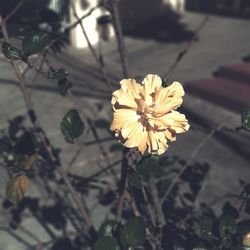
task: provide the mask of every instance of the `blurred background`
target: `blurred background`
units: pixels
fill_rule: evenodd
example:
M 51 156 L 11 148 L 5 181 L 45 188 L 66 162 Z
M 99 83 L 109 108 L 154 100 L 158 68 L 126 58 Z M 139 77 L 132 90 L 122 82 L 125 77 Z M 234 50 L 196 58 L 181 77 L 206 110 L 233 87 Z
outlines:
M 197 206 L 203 202 L 209 203 L 216 213 L 220 213 L 225 200 L 230 193 L 241 192 L 242 184 L 250 181 L 250 133 L 243 130 L 234 133 L 234 129 L 241 126 L 241 113 L 250 103 L 250 0 L 120 0 L 119 7 L 129 66 L 129 77 L 141 81 L 147 73 L 157 74 L 163 77 L 192 38 L 205 16 L 209 16 L 209 20 L 199 33 L 193 44 L 168 79 L 168 84 L 175 80 L 182 83 L 186 91 L 183 110 L 194 129 L 185 135 L 178 137 L 176 142 L 170 145 L 167 154 L 179 156 L 187 160 L 195 147 L 215 128 L 222 124 L 229 129 L 215 132 L 197 156 L 194 162 L 207 163 L 209 167 L 204 186 L 197 202 Z M 115 87 L 119 89 L 119 82 L 122 78 L 122 73 L 113 26 L 107 9 L 99 6 L 101 2 L 94 0 L 26 0 L 18 11 L 8 22 L 8 31 L 13 44 L 20 46 L 20 38 L 24 29 L 34 26 L 47 31 L 54 38 L 59 38 L 48 54 L 48 61 L 56 68 L 65 68 L 69 73 L 69 78 L 73 85 L 72 91 L 79 97 L 79 103 L 94 121 L 99 121 L 98 132 L 104 146 L 108 150 L 109 163 L 117 165 L 116 161 L 120 159 L 122 152 L 110 150 L 115 140 L 106 127 L 99 124 L 109 124 L 112 118 L 112 112 L 110 103 L 111 91 L 105 82 L 97 64 L 90 51 L 80 25 L 73 25 L 77 20 L 69 4 L 73 4 L 79 18 L 86 16 L 82 22 L 91 43 L 99 55 L 103 57 L 108 77 Z M 60 203 L 54 204 L 50 196 L 41 190 L 42 183 L 34 180 L 28 193 L 29 199 L 24 202 L 22 207 L 15 210 L 5 202 L 5 188 L 9 178 L 4 166 L 0 166 L 0 200 L 2 204 L 0 211 L 0 250 L 49 249 L 46 244 L 53 245 L 52 249 L 76 249 L 68 241 L 52 244 L 55 239 L 65 233 L 60 231 L 62 218 L 57 217 L 60 213 Z M 84 139 L 89 143 L 87 147 L 83 149 L 65 142 L 59 128 L 61 119 L 66 111 L 72 107 L 72 103 L 58 94 L 57 83 L 43 75 L 38 75 L 29 69 L 26 74 L 25 82 L 42 126 L 47 133 L 53 145 L 60 150 L 61 161 L 66 165 L 70 163 L 75 151 L 80 151 L 77 161 L 69 168 L 73 177 L 90 177 L 98 168 L 106 166 L 96 153 L 100 150 L 94 138 L 89 135 Z M 26 115 L 26 108 L 19 90 L 16 86 L 17 80 L 9 62 L 0 51 L 0 125 L 3 132 L 15 117 Z M 109 217 L 107 206 L 97 207 L 95 203 L 96 193 L 88 196 L 88 207 L 92 212 L 95 224 L 99 226 L 104 216 Z M 4 18 L 21 1 L 7 0 L 0 0 L 0 12 Z M 35 213 L 30 204 L 40 199 L 41 212 L 33 218 Z M 241 218 L 249 218 L 249 209 L 241 213 Z M 41 67 L 45 72 L 47 68 L 46 64 Z M 16 223 L 21 225 L 17 231 Z M 16 32 L 20 32 L 19 36 L 15 36 Z

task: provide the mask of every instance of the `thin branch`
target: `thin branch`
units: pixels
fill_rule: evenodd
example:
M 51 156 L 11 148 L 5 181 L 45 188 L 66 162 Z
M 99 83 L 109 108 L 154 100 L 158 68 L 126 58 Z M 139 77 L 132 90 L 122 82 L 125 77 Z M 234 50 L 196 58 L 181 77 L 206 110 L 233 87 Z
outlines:
M 162 243 L 163 231 L 163 227 L 166 223 L 165 217 L 162 208 L 162 204 L 160 201 L 157 188 L 156 185 L 157 181 L 154 177 L 150 177 L 149 182 L 149 189 L 151 194 L 153 206 L 156 212 L 157 224 L 160 231 L 159 236 L 159 241 L 160 249 L 162 249 Z
M 13 10 L 12 8 L 12 10 L 2 21 L 3 23 L 0 22 L 0 25 L 2 25 L 2 24 L 7 22 L 20 8 L 23 4 L 25 0 L 21 0 L 15 7 Z
M 113 22 L 115 31 L 116 39 L 117 39 L 118 49 L 120 57 L 123 73 L 123 77 L 126 78 L 128 78 L 128 63 L 126 50 L 125 46 L 124 39 L 122 31 L 120 19 L 118 5 L 118 1 L 116 0 L 110 0 L 111 4 L 111 9 L 113 18 Z
M 93 227 L 93 225 L 89 216 L 87 212 L 86 212 L 76 191 L 69 180 L 67 174 L 59 164 L 54 155 L 52 149 L 46 136 L 38 122 L 36 114 L 33 108 L 33 105 L 28 95 L 22 75 L 15 61 L 12 61 L 11 63 L 18 79 L 18 85 L 24 98 L 24 99 L 30 120 L 32 124 L 36 131 L 38 131 L 38 135 L 42 142 L 46 150 L 51 161 L 59 175 L 61 176 L 65 183 L 76 205 L 81 213 L 82 216 L 86 222 L 88 229 L 94 228 Z M 3 33 L 5 39 L 8 43 L 9 39 L 8 34 L 6 28 L 5 23 L 1 22 L 2 18 L 0 14 L 0 20 Z
M 194 35 L 190 41 L 184 49 L 178 55 L 175 61 L 170 68 L 166 74 L 163 81 L 167 82 L 170 76 L 176 68 L 177 67 L 179 62 L 183 59 L 184 55 L 187 53 L 194 43 L 196 39 L 197 38 L 199 33 L 205 25 L 209 19 L 209 16 L 206 16 L 202 22 L 196 30 Z
M 86 18 L 92 14 L 96 9 L 102 6 L 102 3 L 99 3 L 98 5 L 90 9 L 89 12 L 81 17 L 80 16 L 78 20 L 77 18 L 77 21 L 65 28 L 64 33 L 65 33 L 70 30 L 74 28 L 79 24 Z
M 82 32 L 85 38 L 89 48 L 93 56 L 97 63 L 100 67 L 101 72 L 103 76 L 111 91 L 113 91 L 113 87 L 107 75 L 107 73 L 105 67 L 104 62 L 97 54 L 94 48 L 91 43 L 86 31 L 81 20 L 80 19 L 77 14 L 74 4 L 71 4 L 71 7 L 73 11 L 73 13 L 75 17 L 78 21 L 82 30 Z
M 176 176 L 173 180 L 163 197 L 161 203 L 163 203 L 169 194 L 172 190 L 173 188 L 179 180 L 184 171 L 185 171 L 192 162 L 193 160 L 197 155 L 200 151 L 205 145 L 213 136 L 214 134 L 222 129 L 226 123 L 227 122 L 224 122 L 219 125 L 208 134 L 194 149 L 190 156 L 189 160 L 187 161 L 180 172 Z M 227 120 L 231 118 L 229 116 L 229 118 Z

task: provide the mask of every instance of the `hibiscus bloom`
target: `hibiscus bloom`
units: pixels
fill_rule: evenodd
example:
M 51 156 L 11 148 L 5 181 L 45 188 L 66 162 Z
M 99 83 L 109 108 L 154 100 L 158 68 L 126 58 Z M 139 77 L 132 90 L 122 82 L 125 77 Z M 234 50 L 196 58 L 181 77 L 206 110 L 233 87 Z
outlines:
M 142 84 L 138 84 L 134 79 L 125 79 L 120 82 L 121 88 L 113 92 L 111 102 L 114 112 L 113 119 L 110 130 L 115 131 L 115 135 L 127 148 L 137 148 L 142 155 L 146 152 L 154 154 L 162 154 L 168 149 L 167 140 L 172 141 L 176 141 L 176 134 L 187 132 L 190 126 L 185 116 L 177 111 L 175 110 L 182 104 L 183 100 L 182 98 L 185 93 L 182 86 L 179 82 L 173 82 L 169 87 L 162 87 L 162 81 L 160 77 L 156 75 L 149 74 L 144 79 Z

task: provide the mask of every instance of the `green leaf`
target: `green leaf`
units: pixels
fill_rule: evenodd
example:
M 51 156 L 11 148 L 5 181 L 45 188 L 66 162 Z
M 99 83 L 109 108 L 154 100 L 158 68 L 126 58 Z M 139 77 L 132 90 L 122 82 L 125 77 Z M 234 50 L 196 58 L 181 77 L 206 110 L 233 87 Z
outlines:
M 93 250 L 120 250 L 120 247 L 118 243 L 113 237 L 108 236 L 104 236 L 100 238 L 99 238 L 95 244 L 93 248 Z
M 136 187 L 134 188 L 140 189 L 142 184 L 141 182 L 142 180 L 141 176 L 138 175 L 137 172 L 133 172 L 133 173 L 128 175 L 128 179 L 129 183 L 132 187 Z
M 114 232 L 117 226 L 117 223 L 113 220 L 108 220 L 104 222 L 101 226 L 99 230 L 99 235 L 102 236 L 113 236 L 113 232 Z
M 242 117 L 242 125 L 245 129 L 250 130 L 250 106 L 249 108 L 244 111 L 243 110 Z
M 61 124 L 61 131 L 65 138 L 65 140 L 71 143 L 73 143 L 75 139 L 81 136 L 84 130 L 84 124 L 81 119 L 77 111 L 78 110 L 72 109 L 68 111 L 63 118 Z
M 221 216 L 219 223 L 220 221 L 219 228 L 220 236 L 223 238 L 225 238 L 235 233 L 237 229 L 237 225 L 236 221 L 233 217 L 229 216 L 223 216 L 222 218 Z
M 22 44 L 24 55 L 25 53 L 26 57 L 30 56 L 30 55 L 42 52 L 49 42 L 49 36 L 44 32 L 39 31 L 32 33 L 32 34 L 25 37 Z
M 98 18 L 97 19 L 97 23 L 100 25 L 104 25 L 112 22 L 112 18 L 111 15 L 104 15 Z
M 137 171 L 138 175 L 142 176 L 145 180 L 146 179 L 151 176 L 157 175 L 161 169 L 159 165 L 159 162 L 158 157 L 154 156 L 151 155 L 151 156 L 148 157 L 148 156 L 143 159 L 141 163 L 137 166 Z
M 17 136 L 18 132 L 22 129 L 22 125 L 24 120 L 24 117 L 22 116 L 18 116 L 9 121 L 9 126 L 8 130 L 9 136 L 13 139 Z
M 6 198 L 13 203 L 16 204 L 20 201 L 21 201 L 28 189 L 29 185 L 29 180 L 27 176 L 25 175 L 20 175 L 10 180 L 10 181 L 7 186 L 6 191 Z
M 2 51 L 3 53 L 8 59 L 13 60 L 21 60 L 23 56 L 22 51 L 17 48 L 14 47 L 10 44 L 6 42 L 3 42 L 2 45 Z
M 69 90 L 72 86 L 72 83 L 70 82 L 65 78 L 63 79 L 62 79 L 58 81 L 58 85 L 59 93 L 63 96 L 65 96 L 67 94 L 68 88 Z
M 8 33 L 9 37 L 16 36 L 24 36 L 31 32 L 31 27 L 28 26 L 23 24 L 15 23 L 7 23 L 7 28 L 6 26 Z
M 109 149 L 110 152 L 115 152 L 120 151 L 121 153 L 124 147 L 123 145 L 119 143 L 114 143 L 116 144 L 111 145 Z
M 61 80 L 67 77 L 68 76 L 68 72 L 64 69 L 60 69 L 52 72 L 50 71 L 48 74 L 49 78 L 60 80 Z
M 95 120 L 94 125 L 96 128 L 104 129 L 109 130 L 110 128 L 110 122 L 103 119 L 97 119 L 99 120 Z
M 127 222 L 122 230 L 121 235 L 124 242 L 128 247 L 134 247 L 143 245 L 145 241 L 146 237 L 145 232 L 145 228 L 143 220 L 139 217 L 136 217 L 131 219 Z
M 205 216 L 201 218 L 200 223 L 200 233 L 201 237 L 209 241 L 213 240 L 212 228 L 213 224 L 213 220 L 210 218 L 206 216 Z

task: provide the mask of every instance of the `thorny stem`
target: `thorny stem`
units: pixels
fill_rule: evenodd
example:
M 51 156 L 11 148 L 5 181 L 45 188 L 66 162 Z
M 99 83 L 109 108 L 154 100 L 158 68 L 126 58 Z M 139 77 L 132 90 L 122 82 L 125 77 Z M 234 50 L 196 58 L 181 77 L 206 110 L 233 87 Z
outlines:
M 194 43 L 199 33 L 205 25 L 209 19 L 209 16 L 206 16 L 202 22 L 196 30 L 193 37 L 192 38 L 185 48 L 179 53 L 174 63 L 173 63 L 168 71 L 165 76 L 163 81 L 166 82 L 167 82 L 170 76 L 176 68 L 186 53 L 187 53 Z
M 51 161 L 59 175 L 61 176 L 67 187 L 76 205 L 81 213 L 82 216 L 87 224 L 88 229 L 92 229 L 93 231 L 93 225 L 89 216 L 87 212 L 82 204 L 80 199 L 76 191 L 69 180 L 67 174 L 59 164 L 54 155 L 52 149 L 46 136 L 40 125 L 39 125 L 35 111 L 34 111 L 32 103 L 28 95 L 22 75 L 16 63 L 17 62 L 12 61 L 11 63 L 18 79 L 18 85 L 20 89 L 23 96 L 30 120 L 34 128 L 38 131 L 38 135 L 41 140 L 42 141 L 44 146 Z M 0 21 L 4 37 L 8 43 L 9 39 L 5 24 L 2 19 L 1 14 L 0 17 Z

